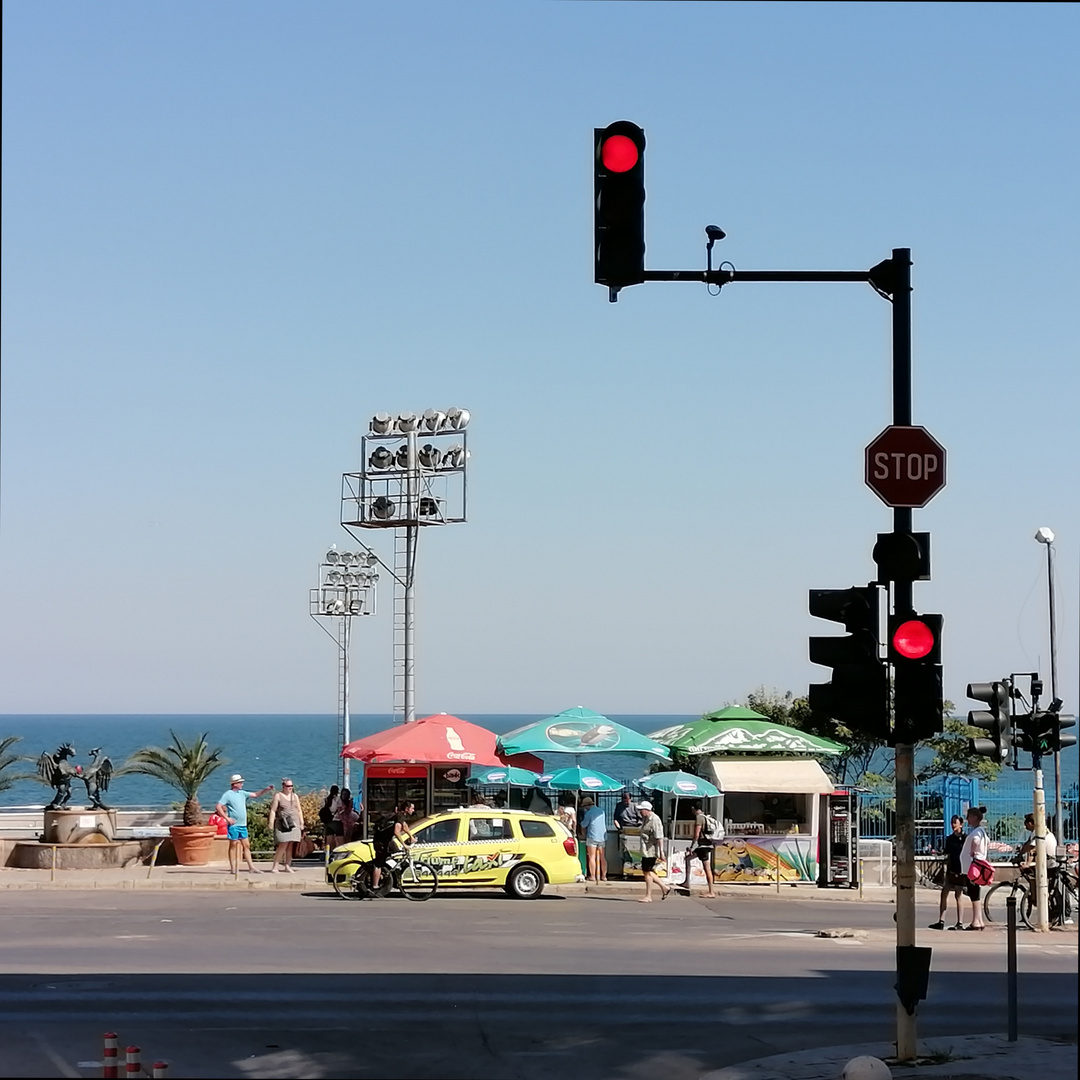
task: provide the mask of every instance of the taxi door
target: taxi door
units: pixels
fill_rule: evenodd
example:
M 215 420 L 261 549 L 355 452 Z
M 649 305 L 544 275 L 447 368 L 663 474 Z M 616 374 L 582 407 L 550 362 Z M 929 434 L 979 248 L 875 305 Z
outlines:
M 440 883 L 453 884 L 460 879 L 465 860 L 462 846 L 459 842 L 461 823 L 460 817 L 453 816 L 438 819 L 418 827 L 413 833 L 414 839 L 410 849 L 417 860 L 429 863 L 435 868 Z
M 465 860 L 461 881 L 473 885 L 504 885 L 509 871 L 521 855 L 521 841 L 515 837 L 511 819 L 494 813 L 489 815 L 469 815 L 464 822 L 466 833 L 458 847 L 464 852 Z

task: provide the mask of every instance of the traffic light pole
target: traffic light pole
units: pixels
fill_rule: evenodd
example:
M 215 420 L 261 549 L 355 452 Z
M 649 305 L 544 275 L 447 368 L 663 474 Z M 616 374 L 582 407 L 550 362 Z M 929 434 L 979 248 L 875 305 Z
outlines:
M 1044 932 L 1049 931 L 1049 900 L 1046 841 L 1046 812 L 1042 765 L 1042 756 L 1037 747 L 1032 751 L 1032 762 L 1034 777 L 1033 808 L 1035 847 L 1036 914 L 1034 930 Z
M 897 979 L 901 982 L 901 949 L 914 947 L 916 943 L 914 800 L 915 782 L 914 745 L 899 742 L 895 747 L 896 831 L 896 862 Z M 911 356 L 911 262 L 909 249 L 894 249 L 892 254 L 893 356 L 893 424 L 906 426 L 912 423 Z M 896 1030 L 897 1058 L 901 1061 L 912 1061 L 917 1055 L 917 1036 L 916 1013 L 898 1000 Z M 893 584 L 893 613 L 910 612 L 913 608 L 913 582 L 896 580 Z M 912 532 L 912 512 L 910 508 L 893 508 L 893 526 L 895 534 L 906 534 Z

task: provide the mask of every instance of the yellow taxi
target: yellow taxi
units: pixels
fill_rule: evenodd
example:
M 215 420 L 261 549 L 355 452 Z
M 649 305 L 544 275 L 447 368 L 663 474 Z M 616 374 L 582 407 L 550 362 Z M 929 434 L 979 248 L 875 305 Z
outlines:
M 568 829 L 554 817 L 518 810 L 479 806 L 438 812 L 407 826 L 415 839 L 410 848 L 413 858 L 433 867 L 438 877 L 438 888 L 490 888 L 498 886 L 517 899 L 539 898 L 546 884 L 566 884 L 582 879 L 576 844 Z M 374 858 L 371 841 L 357 841 L 337 847 L 331 854 L 327 869 L 327 883 L 342 883 L 354 873 L 358 862 L 366 862 Z

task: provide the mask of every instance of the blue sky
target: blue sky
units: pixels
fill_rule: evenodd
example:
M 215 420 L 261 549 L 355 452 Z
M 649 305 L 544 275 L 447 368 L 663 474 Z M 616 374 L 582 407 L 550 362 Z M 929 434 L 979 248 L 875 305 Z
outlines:
M 654 284 L 627 290 L 615 306 L 591 280 L 591 128 L 628 117 L 646 127 L 648 265 L 655 268 L 701 267 L 706 222 L 726 228 L 721 254 L 741 268 L 867 268 L 901 245 L 914 251 L 915 416 L 949 448 L 949 487 L 914 520 L 933 534 L 934 580 L 915 589 L 920 608 L 945 614 L 946 692 L 961 702 L 964 684 L 1048 664 L 1042 524 L 1058 533 L 1060 665 L 1067 706 L 1077 706 L 1077 598 L 1080 579 L 1076 174 L 1078 8 L 1051 4 L 677 4 L 13 3 L 4 5 L 3 425 L 0 506 L 0 712 L 333 711 L 334 648 L 306 616 L 307 592 L 326 544 L 348 540 L 337 524 L 340 474 L 358 467 L 360 437 L 372 412 L 462 405 L 472 410 L 469 523 L 422 535 L 417 666 L 421 711 L 545 712 L 580 703 L 612 713 L 698 712 L 765 685 L 798 691 L 827 673 L 808 664 L 806 590 L 867 582 L 874 534 L 890 528 L 890 514 L 862 484 L 862 448 L 889 420 L 889 306 L 864 285 L 732 285 L 715 299 L 698 286 Z M 391 602 L 385 589 L 379 615 L 356 628 L 354 709 L 391 709 Z

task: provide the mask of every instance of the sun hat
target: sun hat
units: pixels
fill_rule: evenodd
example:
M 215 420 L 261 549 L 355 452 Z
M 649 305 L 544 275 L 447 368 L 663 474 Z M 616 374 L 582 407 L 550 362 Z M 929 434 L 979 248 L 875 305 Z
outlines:
M 646 800 L 637 803 L 637 809 L 642 810 L 651 810 L 653 809 L 651 801 Z
M 235 773 L 230 778 L 230 785 L 239 782 L 244 782 L 244 777 L 239 773 Z
M 582 806 L 591 806 L 595 803 L 591 796 L 584 796 L 581 801 Z

